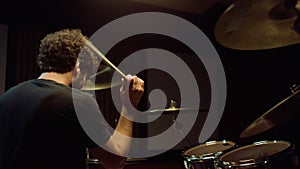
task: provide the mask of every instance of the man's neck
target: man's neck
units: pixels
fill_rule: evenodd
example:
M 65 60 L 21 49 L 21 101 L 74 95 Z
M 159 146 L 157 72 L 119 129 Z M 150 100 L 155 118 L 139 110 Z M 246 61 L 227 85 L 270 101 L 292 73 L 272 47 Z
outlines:
M 70 72 L 64 73 L 49 72 L 42 73 L 38 78 L 39 79 L 52 80 L 58 83 L 62 84 L 66 86 L 69 86 L 72 82 L 72 77 L 73 75 L 71 70 Z

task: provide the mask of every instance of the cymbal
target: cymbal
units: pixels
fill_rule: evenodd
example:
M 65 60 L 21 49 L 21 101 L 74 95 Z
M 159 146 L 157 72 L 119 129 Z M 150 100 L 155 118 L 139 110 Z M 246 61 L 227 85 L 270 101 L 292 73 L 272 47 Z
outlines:
M 223 46 L 229 48 L 239 50 L 256 50 L 271 49 L 300 43 L 300 36 L 294 28 L 294 25 L 297 19 L 296 9 L 300 7 L 299 3 L 289 9 L 283 4 L 285 0 L 238 0 L 229 6 L 218 19 L 216 23 L 214 32 L 217 42 Z
M 112 81 L 112 78 L 114 71 L 112 68 L 106 65 L 100 65 L 99 71 L 89 77 L 89 78 L 86 82 L 81 89 L 82 90 L 88 91 L 95 90 L 102 90 L 114 87 L 122 85 L 121 84 L 121 80 L 119 81 Z M 92 80 L 93 79 L 95 80 Z
M 82 86 L 81 90 L 89 91 L 94 90 L 101 90 L 108 89 L 113 87 L 120 86 L 121 84 L 121 82 L 107 82 L 103 83 L 103 82 L 99 84 L 95 83 L 90 80 L 87 80 L 87 81 L 83 87 Z
M 300 90 L 296 90 L 298 91 L 294 91 L 291 95 L 287 97 L 283 100 L 278 103 L 258 118 L 253 122 L 241 133 L 240 137 L 248 137 L 261 133 L 281 124 L 290 120 L 294 118 L 298 115 L 300 115 Z
M 169 107 L 171 108 L 161 109 L 154 109 L 146 112 L 150 113 L 154 113 L 167 112 L 176 112 L 183 111 L 187 112 L 202 111 L 209 111 L 205 109 L 201 109 L 197 110 L 199 109 L 187 108 L 183 108 Z
M 156 109 L 148 111 L 148 112 L 152 113 L 157 112 L 168 112 L 183 111 L 192 111 L 197 109 L 187 108 L 178 108 L 172 107 L 174 108 L 160 109 Z

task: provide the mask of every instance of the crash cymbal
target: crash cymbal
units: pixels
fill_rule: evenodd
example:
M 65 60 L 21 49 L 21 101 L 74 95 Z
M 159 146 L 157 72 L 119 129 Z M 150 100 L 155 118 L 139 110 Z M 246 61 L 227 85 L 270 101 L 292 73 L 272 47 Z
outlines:
M 257 50 L 277 48 L 300 43 L 300 36 L 297 29 L 299 29 L 300 23 L 297 19 L 298 18 L 297 13 L 299 7 L 299 3 L 291 4 L 295 6 L 290 7 L 284 2 L 289 2 L 289 0 L 238 0 L 229 6 L 218 19 L 214 29 L 216 41 L 225 47 L 238 50 Z M 297 28 L 295 31 L 294 26 L 297 20 Z
M 294 118 L 298 115 L 300 115 L 300 90 L 298 90 L 293 92 L 290 96 L 286 97 L 285 99 L 278 103 L 258 118 L 253 122 L 241 133 L 240 137 L 248 137 L 259 134 L 283 123 L 293 119 Z
M 102 90 L 118 86 L 122 85 L 121 84 L 121 80 L 119 81 L 112 81 L 112 78 L 114 71 L 111 67 L 105 65 L 101 65 L 98 67 L 100 67 L 98 72 L 90 76 L 86 83 L 85 83 L 81 89 L 82 90 L 88 91 L 95 90 Z
M 121 82 L 103 82 L 98 84 L 91 81 L 92 80 L 87 80 L 87 81 L 83 87 L 82 86 L 81 90 L 89 91 L 94 90 L 99 90 L 108 89 L 113 87 L 120 86 L 121 84 Z

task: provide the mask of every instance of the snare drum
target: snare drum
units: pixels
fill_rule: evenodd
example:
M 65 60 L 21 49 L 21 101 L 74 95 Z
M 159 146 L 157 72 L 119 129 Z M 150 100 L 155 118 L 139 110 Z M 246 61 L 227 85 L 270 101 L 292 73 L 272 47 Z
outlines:
M 223 169 L 243 169 L 248 168 L 267 169 L 265 168 L 272 169 L 291 169 L 296 167 L 293 158 L 294 153 L 293 152 L 293 147 L 290 142 L 284 141 L 259 141 L 261 142 L 256 142 L 252 144 L 240 147 L 236 149 L 230 151 L 219 156 L 216 164 L 217 167 Z
M 214 169 L 215 164 L 215 160 L 218 156 L 226 151 L 230 150 L 232 148 L 237 144 L 233 143 L 235 142 L 223 140 L 225 141 L 212 141 L 206 142 L 195 147 L 193 147 L 183 152 L 184 161 L 184 165 L 186 169 Z

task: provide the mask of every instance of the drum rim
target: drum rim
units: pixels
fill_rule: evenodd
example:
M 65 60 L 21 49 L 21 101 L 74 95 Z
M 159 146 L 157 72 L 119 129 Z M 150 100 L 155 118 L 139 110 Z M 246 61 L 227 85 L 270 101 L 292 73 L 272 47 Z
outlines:
M 187 159 L 188 158 L 198 158 L 198 160 L 209 160 L 215 158 L 215 155 L 223 151 L 218 151 L 214 152 L 194 155 L 195 154 L 189 155 L 187 155 L 188 153 L 197 149 L 201 147 L 209 146 L 212 145 L 216 145 L 220 143 L 223 144 L 228 144 L 228 142 L 231 146 L 224 150 L 227 150 L 236 146 L 236 143 L 230 140 L 212 140 L 214 141 L 209 141 L 198 145 L 190 148 L 182 152 L 182 156 Z M 212 156 L 213 154 L 213 158 Z
M 261 141 L 254 142 L 251 144 L 245 145 L 237 148 L 225 153 L 220 155 L 217 160 L 218 160 L 218 164 L 224 166 L 236 167 L 251 166 L 255 167 L 260 165 L 265 164 L 268 162 L 267 159 L 263 159 L 258 161 L 253 159 L 253 160 L 253 162 L 249 162 L 247 163 L 239 161 L 222 161 L 222 157 L 223 158 L 233 153 L 239 151 L 237 150 L 242 150 L 250 147 L 262 145 L 266 145 L 270 143 L 275 143 L 273 144 L 280 143 L 284 143 L 288 145 L 286 148 L 281 151 L 277 152 L 279 153 L 284 151 L 288 149 L 292 146 L 291 142 L 284 140 L 265 140 Z M 274 155 L 276 154 L 271 154 L 273 155 L 267 156 L 269 157 Z M 252 160 L 252 159 L 248 159 L 251 160 Z

